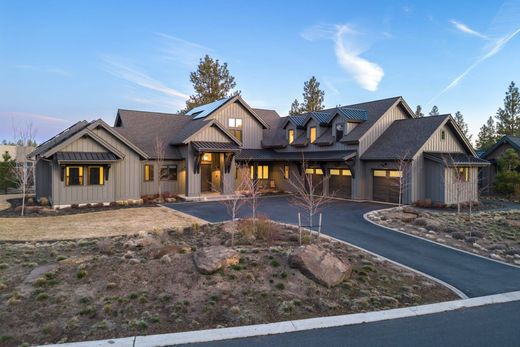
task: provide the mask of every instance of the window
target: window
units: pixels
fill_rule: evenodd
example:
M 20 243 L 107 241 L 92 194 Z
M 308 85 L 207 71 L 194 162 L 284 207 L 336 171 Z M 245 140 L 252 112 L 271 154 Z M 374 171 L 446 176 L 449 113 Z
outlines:
M 211 163 L 212 161 L 212 153 L 203 153 L 202 158 L 202 163 Z
M 340 176 L 338 175 L 347 176 L 351 176 L 351 171 L 348 169 L 330 169 L 330 175 L 335 176 Z
M 390 177 L 394 178 L 398 177 L 402 177 L 402 171 L 392 170 L 374 170 L 373 172 L 373 176 L 378 177 Z
M 269 179 L 269 166 L 267 165 L 258 165 L 257 170 L 257 179 Z M 251 165 L 250 168 L 250 175 L 251 179 L 254 179 L 254 165 Z
M 390 172 L 389 170 L 389 177 L 402 177 L 402 171 L 391 170 Z
M 309 137 L 310 143 L 314 143 L 316 140 L 317 135 L 317 131 L 316 127 L 312 127 L 310 128 Z
M 289 179 L 289 165 L 285 165 L 284 168 L 284 179 Z
M 441 140 L 445 140 L 446 136 L 445 130 L 442 130 L 441 133 Z
M 169 165 L 161 167 L 160 174 L 160 180 L 171 180 L 176 181 L 177 179 L 177 165 Z
M 459 168 L 455 168 L 456 178 L 461 181 L 466 182 L 468 182 L 470 179 L 470 169 L 467 167 L 461 167 Z
M 373 172 L 373 176 L 378 177 L 386 177 L 386 171 L 384 170 L 374 170 Z
M 310 174 L 323 175 L 323 170 L 318 168 L 316 169 L 311 168 L 307 168 L 305 171 L 306 174 Z
M 104 171 L 102 166 L 91 166 L 87 167 L 87 181 L 88 185 L 103 185 L 104 183 L 104 177 L 103 175 Z
M 289 129 L 288 132 L 288 143 L 291 144 L 294 142 L 294 131 L 293 129 Z
M 228 128 L 230 128 L 231 133 L 240 141 L 242 141 L 242 119 L 238 118 L 229 118 L 228 121 Z
M 336 141 L 340 141 L 343 136 L 344 130 L 344 125 L 341 123 L 337 123 L 336 126 L 336 131 L 335 138 L 336 136 Z
M 154 166 L 150 164 L 145 164 L 144 167 L 144 181 L 146 182 L 155 180 L 154 179 Z
M 67 166 L 66 169 L 66 185 L 69 186 L 79 185 L 83 185 L 83 167 L 81 166 Z

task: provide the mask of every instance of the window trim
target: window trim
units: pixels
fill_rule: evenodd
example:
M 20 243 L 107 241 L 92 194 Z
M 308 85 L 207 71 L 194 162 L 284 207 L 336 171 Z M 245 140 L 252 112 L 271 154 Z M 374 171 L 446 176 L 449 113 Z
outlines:
M 269 174 L 270 168 L 269 170 L 269 165 L 257 165 L 256 168 L 256 179 L 259 180 L 269 180 Z M 255 165 L 250 165 L 250 177 L 251 179 L 255 179 Z
M 105 182 L 104 177 L 104 167 L 101 165 L 93 165 L 91 166 L 87 166 L 87 185 L 92 186 L 103 186 Z M 99 183 L 92 183 L 91 180 L 91 169 L 99 169 Z
M 65 166 L 65 185 L 68 186 L 83 186 L 84 184 L 84 167 L 79 165 L 69 165 Z M 70 171 L 69 171 L 71 168 L 80 170 L 79 171 L 79 183 L 77 184 L 71 184 L 70 181 Z
M 167 165 L 163 165 L 160 169 L 159 176 L 160 174 L 159 179 L 161 181 L 177 181 L 178 179 L 178 165 L 176 164 L 169 164 Z M 175 176 L 174 178 L 170 178 L 169 170 L 175 168 Z M 162 173 L 163 169 L 167 169 L 168 171 L 166 178 L 162 178 L 164 177 Z

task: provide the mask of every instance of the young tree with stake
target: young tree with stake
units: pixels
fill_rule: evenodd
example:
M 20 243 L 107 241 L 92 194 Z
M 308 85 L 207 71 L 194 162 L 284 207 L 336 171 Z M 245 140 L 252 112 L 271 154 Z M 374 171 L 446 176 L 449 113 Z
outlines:
M 22 201 L 21 216 L 23 216 L 25 212 L 25 204 L 27 192 L 34 179 L 34 167 L 33 163 L 29 161 L 28 157 L 29 151 L 29 146 L 35 143 L 34 140 L 35 132 L 31 123 L 27 123 L 25 126 L 18 128 L 13 125 L 13 130 L 15 137 L 15 142 L 19 144 L 18 150 L 22 151 L 22 155 L 20 157 L 20 161 L 13 167 L 12 174 L 13 180 L 17 187 L 22 193 Z

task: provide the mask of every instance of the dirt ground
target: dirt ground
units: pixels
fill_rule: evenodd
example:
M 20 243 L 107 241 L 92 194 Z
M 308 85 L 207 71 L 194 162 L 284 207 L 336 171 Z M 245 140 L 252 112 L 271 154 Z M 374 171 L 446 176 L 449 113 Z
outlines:
M 101 210 L 96 212 L 88 212 L 76 214 L 53 216 L 5 218 L 0 218 L 0 240 L 7 241 L 64 240 L 134 234 L 143 231 L 156 231 L 166 229 L 184 228 L 196 223 L 202 224 L 204 221 L 171 209 L 153 206 L 155 207 L 139 207 Z
M 471 217 L 466 213 L 457 214 L 453 212 L 434 211 L 410 207 L 405 207 L 371 212 L 368 217 L 377 223 L 397 229 L 401 231 L 427 238 L 432 240 L 494 259 L 503 261 L 520 266 L 520 210 L 516 209 L 504 210 L 493 210 L 474 213 Z
M 353 313 L 438 302 L 457 298 L 451 291 L 428 279 L 340 243 L 325 240 L 319 243 L 343 260 L 353 264 L 352 276 L 338 286 L 328 289 L 316 283 L 288 265 L 288 255 L 299 245 L 297 233 L 293 230 L 264 220 L 255 234 L 247 221 L 241 221 L 234 246 L 240 253 L 240 264 L 223 269 L 212 275 L 200 275 L 193 263 L 193 252 L 209 245 L 230 245 L 230 225 L 193 226 L 184 230 L 168 231 L 146 234 L 74 241 L 12 243 L 0 242 L 0 345 L 17 346 L 22 343 L 39 344 L 111 338 L 264 323 L 293 319 Z

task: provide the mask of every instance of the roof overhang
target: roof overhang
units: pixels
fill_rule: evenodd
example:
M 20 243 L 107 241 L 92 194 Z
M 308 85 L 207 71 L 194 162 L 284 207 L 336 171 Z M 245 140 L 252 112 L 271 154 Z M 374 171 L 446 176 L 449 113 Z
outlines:
M 490 165 L 488 161 L 478 158 L 474 156 L 463 153 L 425 152 L 424 151 L 423 155 L 425 159 L 431 160 L 435 162 L 440 163 L 448 167 L 459 167 L 463 166 L 478 167 L 484 167 Z
M 239 152 L 240 148 L 237 144 L 229 142 L 221 142 L 199 141 L 194 141 L 190 143 L 192 144 L 192 148 L 199 152 L 211 152 L 216 153 L 216 152 L 220 153 L 225 152 Z
M 58 164 L 101 164 L 112 163 L 120 160 L 115 154 L 108 152 L 57 152 L 55 155 Z
M 232 134 L 222 125 L 216 120 L 212 119 L 205 122 L 207 123 L 183 141 L 183 144 L 187 144 L 192 141 L 193 136 L 199 132 L 207 128 L 207 127 L 214 126 L 221 131 L 233 142 L 238 146 L 242 145 L 241 141 L 239 140 Z

